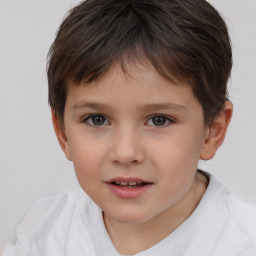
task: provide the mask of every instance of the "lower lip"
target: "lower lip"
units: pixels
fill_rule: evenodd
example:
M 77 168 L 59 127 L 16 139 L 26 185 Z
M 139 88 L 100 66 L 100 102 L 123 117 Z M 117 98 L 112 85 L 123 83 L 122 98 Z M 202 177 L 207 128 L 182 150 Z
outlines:
M 120 198 L 125 199 L 134 199 L 139 197 L 143 195 L 148 190 L 152 187 L 153 184 L 149 184 L 139 187 L 132 188 L 130 187 L 123 187 L 111 184 L 108 184 L 108 185 L 110 189 L 114 194 Z

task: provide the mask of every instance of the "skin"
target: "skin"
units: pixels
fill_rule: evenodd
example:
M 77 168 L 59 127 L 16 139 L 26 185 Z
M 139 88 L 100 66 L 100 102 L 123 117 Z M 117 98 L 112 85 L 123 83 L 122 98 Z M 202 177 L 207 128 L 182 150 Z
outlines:
M 175 85 L 166 80 L 150 66 L 143 66 L 138 64 L 135 69 L 131 67 L 128 74 L 124 74 L 118 65 L 112 67 L 106 75 L 98 81 L 90 84 L 75 86 L 70 82 L 64 114 L 64 124 L 65 130 L 63 131 L 54 112 L 52 114 L 55 131 L 61 147 L 67 158 L 73 162 L 78 181 L 83 189 L 103 211 L 104 222 L 111 239 L 118 252 L 124 254 L 135 254 L 153 246 L 167 236 L 183 223 L 193 212 L 206 190 L 208 182 L 207 178 L 196 171 L 199 159 L 211 159 L 223 141 L 232 113 L 232 104 L 227 102 L 223 110 L 216 118 L 211 127 L 205 127 L 202 107 L 194 96 L 188 84 L 179 81 Z M 134 199 L 125 199 L 117 197 L 109 188 L 107 181 L 118 177 L 128 178 L 133 177 L 152 183 L 151 187 L 139 197 Z M 96 114 L 102 117 L 100 125 L 95 125 L 95 118 L 89 117 Z M 162 117 L 160 126 L 153 117 L 157 115 Z

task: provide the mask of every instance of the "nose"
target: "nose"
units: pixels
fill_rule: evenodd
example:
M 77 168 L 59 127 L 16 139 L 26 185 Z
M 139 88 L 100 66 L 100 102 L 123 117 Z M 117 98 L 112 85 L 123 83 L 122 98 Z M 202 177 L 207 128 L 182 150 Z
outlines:
M 145 159 L 145 154 L 143 145 L 141 137 L 138 131 L 137 132 L 133 129 L 132 129 L 125 128 L 115 132 L 115 133 L 111 139 L 111 144 L 110 159 L 113 163 L 125 165 L 136 164 L 142 163 Z

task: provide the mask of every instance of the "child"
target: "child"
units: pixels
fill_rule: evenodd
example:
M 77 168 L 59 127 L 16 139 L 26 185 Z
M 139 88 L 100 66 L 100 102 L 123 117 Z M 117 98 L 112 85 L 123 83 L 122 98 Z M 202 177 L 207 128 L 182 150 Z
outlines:
M 256 255 L 256 209 L 239 201 L 232 195 L 210 174 L 197 169 L 199 159 L 207 160 L 212 158 L 223 141 L 232 115 L 232 104 L 227 98 L 227 84 L 232 64 L 232 53 L 226 25 L 216 10 L 204 0 L 87 0 L 73 9 L 63 22 L 49 53 L 48 77 L 49 87 L 49 101 L 52 111 L 52 120 L 59 143 L 67 158 L 73 162 L 76 174 L 82 189 L 73 193 L 44 198 L 36 202 L 17 230 L 17 245 L 7 247 L 3 255 L 31 256 L 134 255 L 142 256 L 175 255 L 190 256 L 223 255 L 227 256 Z

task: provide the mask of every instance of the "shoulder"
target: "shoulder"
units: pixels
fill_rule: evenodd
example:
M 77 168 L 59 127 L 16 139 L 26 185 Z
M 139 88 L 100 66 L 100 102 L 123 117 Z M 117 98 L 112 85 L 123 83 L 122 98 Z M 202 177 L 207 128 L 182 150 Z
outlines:
M 235 196 L 231 194 L 227 194 L 226 198 L 220 203 L 222 204 L 221 208 L 224 209 L 225 215 L 225 220 L 222 224 L 222 228 L 215 246 L 214 255 L 246 255 L 250 256 L 256 255 L 256 207 L 241 201 Z
M 90 204 L 90 199 L 82 190 L 77 190 L 66 194 L 62 194 L 43 197 L 36 201 L 33 205 L 17 228 L 16 233 L 16 246 L 10 245 L 6 247 L 3 256 L 16 255 L 27 255 L 27 252 L 35 251 L 33 255 L 42 255 L 35 252 L 42 250 L 41 245 L 51 248 L 52 241 L 58 242 L 59 245 L 65 245 L 65 237 L 68 232 L 68 229 L 73 219 L 74 211 L 82 206 L 86 210 Z
M 66 194 L 62 194 L 42 197 L 35 202 L 32 207 L 26 215 L 22 222 L 18 227 L 17 231 L 22 228 L 23 233 L 25 226 L 27 231 L 30 231 L 37 228 L 42 225 L 44 225 L 48 222 L 56 221 L 61 218 L 65 218 L 68 219 L 72 214 L 74 208 L 82 202 L 86 205 L 89 201 L 87 197 L 84 193 L 79 190 L 77 190 Z
M 216 197 L 215 206 L 211 209 L 213 209 L 214 216 L 211 216 L 216 220 L 212 222 L 214 222 L 216 226 L 220 223 L 218 242 L 216 244 L 216 249 L 217 255 L 225 251 L 226 255 L 232 251 L 235 256 L 238 251 L 242 255 L 256 255 L 256 206 L 242 201 L 236 196 L 226 189 L 224 185 L 221 184 L 212 177 L 212 182 L 218 187 L 218 196 Z M 254 254 L 250 254 L 251 251 Z
M 230 193 L 227 197 L 226 201 L 229 212 L 230 219 L 229 221 L 242 233 L 250 239 L 254 241 L 255 245 L 256 243 L 256 206 L 251 204 L 246 203 L 241 201 L 234 195 Z
M 253 238 L 256 244 L 256 206 L 242 201 L 236 196 L 227 189 L 224 185 L 219 182 L 210 174 L 210 178 L 212 185 L 212 191 L 217 194 L 216 201 L 216 205 L 215 210 L 217 210 L 225 215 L 227 219 L 227 223 L 235 228 L 249 238 Z

